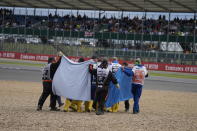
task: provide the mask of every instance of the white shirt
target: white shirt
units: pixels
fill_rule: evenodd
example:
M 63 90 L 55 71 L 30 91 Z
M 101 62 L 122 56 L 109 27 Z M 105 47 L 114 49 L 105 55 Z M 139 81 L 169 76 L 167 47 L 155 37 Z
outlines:
M 132 70 L 134 74 L 133 79 L 133 83 L 136 84 L 144 85 L 144 81 L 145 77 L 148 73 L 148 72 L 145 66 L 141 66 L 135 65 Z

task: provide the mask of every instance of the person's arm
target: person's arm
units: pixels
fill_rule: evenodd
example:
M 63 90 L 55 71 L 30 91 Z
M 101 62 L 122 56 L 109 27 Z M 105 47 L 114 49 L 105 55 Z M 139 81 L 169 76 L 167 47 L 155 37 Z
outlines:
M 111 71 L 110 71 L 107 77 L 104 82 L 104 85 L 109 85 L 109 82 L 112 81 L 112 83 L 117 87 L 115 88 L 120 88 L 120 87 L 116 78 Z
M 97 74 L 97 69 L 94 69 L 92 64 L 90 64 L 89 67 L 89 71 L 91 74 L 96 76 Z
M 59 61 L 56 62 L 51 64 L 51 66 L 58 68 L 58 66 L 59 66 L 61 62 L 62 56 L 57 60 Z
M 123 70 L 122 71 L 128 76 L 133 76 L 133 72 L 131 68 L 125 67 L 121 69 Z
M 148 71 L 144 65 L 145 75 L 145 77 L 148 77 L 149 76 Z
M 57 69 L 61 62 L 62 57 L 60 57 L 58 61 L 56 63 L 52 63 L 50 67 L 50 74 L 52 80 L 53 78 L 53 77 Z
M 148 72 L 145 76 L 146 77 L 150 76 L 149 75 Z
M 110 76 L 108 77 L 110 77 L 113 84 L 118 84 L 118 82 L 115 76 L 114 76 L 112 72 L 109 73 Z

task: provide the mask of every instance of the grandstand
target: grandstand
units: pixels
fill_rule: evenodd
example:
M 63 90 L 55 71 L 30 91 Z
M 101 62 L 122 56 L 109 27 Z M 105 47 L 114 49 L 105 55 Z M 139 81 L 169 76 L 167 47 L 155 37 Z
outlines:
M 0 51 L 10 51 L 30 53 L 49 54 L 54 54 L 58 49 L 70 56 L 82 56 L 89 57 L 94 54 L 111 57 L 116 56 L 122 59 L 130 60 L 137 57 L 142 57 L 144 61 L 151 62 L 173 63 L 180 64 L 197 65 L 197 25 L 196 21 L 197 11 L 197 1 L 195 0 L 140 0 L 136 1 L 132 0 L 62 0 L 2 0 L 0 3 Z M 178 16 L 180 13 L 188 13 L 183 17 Z M 149 16 L 152 11 L 158 16 Z M 143 15 L 131 15 L 137 12 L 141 13 Z M 92 12 L 90 16 L 89 12 Z

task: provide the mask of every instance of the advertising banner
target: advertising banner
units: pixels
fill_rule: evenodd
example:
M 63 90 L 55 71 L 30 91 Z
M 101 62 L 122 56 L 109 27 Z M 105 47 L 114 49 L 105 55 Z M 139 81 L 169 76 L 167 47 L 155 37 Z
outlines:
M 176 72 L 193 73 L 197 73 L 197 66 L 195 65 L 187 65 L 173 64 L 155 63 L 147 62 L 142 63 L 147 67 L 148 70 L 165 71 L 172 72 Z M 43 61 L 47 62 L 48 58 L 51 57 L 55 57 L 55 55 L 48 55 L 40 54 L 22 53 L 12 52 L 0 51 L 0 58 L 6 58 L 15 59 L 26 60 L 39 61 Z M 78 61 L 79 57 L 76 57 L 68 56 L 68 58 L 75 62 Z M 132 67 L 133 63 L 129 61 L 124 61 L 120 60 L 119 63 L 128 62 Z M 91 58 L 85 58 L 85 60 L 89 60 Z

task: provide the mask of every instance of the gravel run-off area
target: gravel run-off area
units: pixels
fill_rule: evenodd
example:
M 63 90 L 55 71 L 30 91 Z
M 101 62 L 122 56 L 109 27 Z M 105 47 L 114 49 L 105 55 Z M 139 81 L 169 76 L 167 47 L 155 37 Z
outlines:
M 42 84 L 38 82 L 28 82 L 8 81 L 0 80 L 0 131 L 46 131 L 95 131 L 99 130 L 106 131 L 145 131 L 143 130 L 153 131 L 157 130 L 158 131 L 197 131 L 197 93 L 187 92 L 164 91 L 154 90 L 149 90 L 143 89 L 143 91 L 140 103 L 141 113 L 133 115 L 131 110 L 133 102 L 130 100 L 131 107 L 130 112 L 124 112 L 124 103 L 121 102 L 120 112 L 116 113 L 106 113 L 101 116 L 96 116 L 95 112 L 87 113 L 65 112 L 61 111 L 59 112 L 55 112 L 49 111 L 49 97 L 44 105 L 44 106 L 42 111 L 36 111 L 37 102 L 42 91 Z

